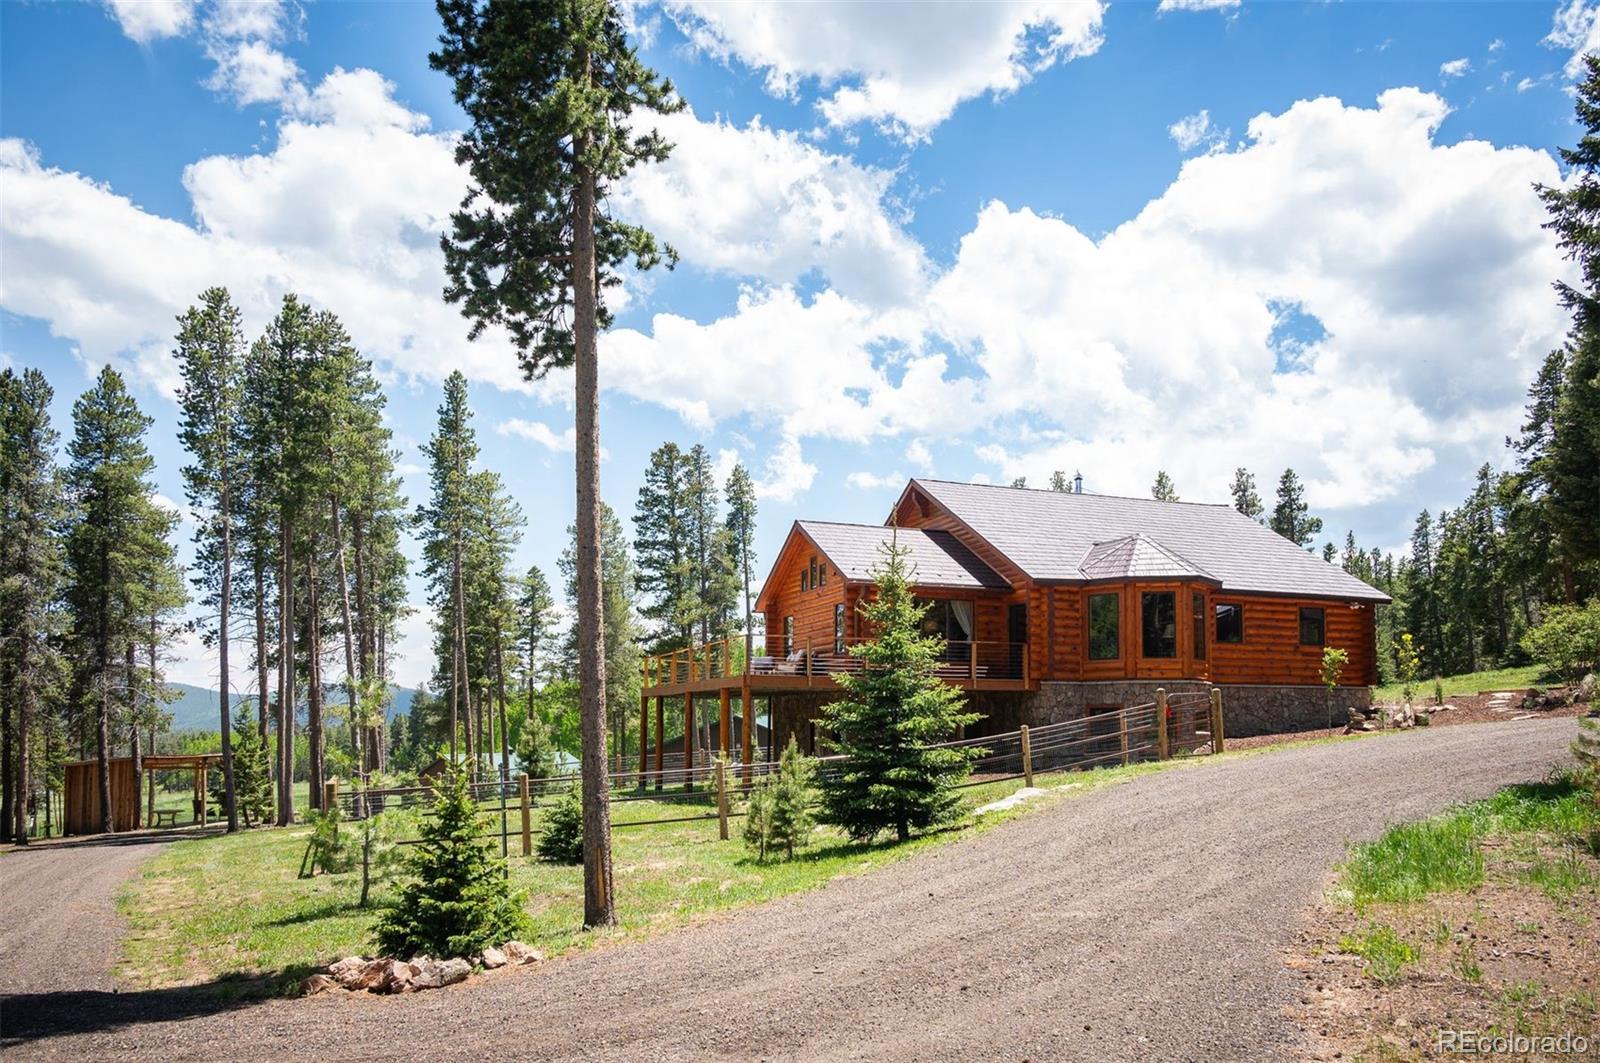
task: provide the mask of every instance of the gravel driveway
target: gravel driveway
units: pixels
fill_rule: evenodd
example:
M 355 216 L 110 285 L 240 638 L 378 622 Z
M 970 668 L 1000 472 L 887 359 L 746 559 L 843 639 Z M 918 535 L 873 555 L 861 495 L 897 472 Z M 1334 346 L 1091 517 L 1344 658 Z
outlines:
M 531 971 L 500 972 L 451 990 L 393 998 L 330 994 L 225 1011 L 186 990 L 106 995 L 36 993 L 6 1002 L 3 1023 L 13 1056 L 212 1058 L 345 1058 L 816 1059 L 1256 1059 L 1299 1055 L 1289 1008 L 1295 997 L 1282 952 L 1350 839 L 1371 839 L 1389 821 L 1421 816 L 1511 782 L 1539 778 L 1564 756 L 1575 727 L 1570 720 L 1530 720 L 1288 748 L 1256 756 L 1183 766 L 1089 794 L 890 868 L 642 942 L 598 949 Z M 52 1035 L 57 1022 L 76 1032 Z

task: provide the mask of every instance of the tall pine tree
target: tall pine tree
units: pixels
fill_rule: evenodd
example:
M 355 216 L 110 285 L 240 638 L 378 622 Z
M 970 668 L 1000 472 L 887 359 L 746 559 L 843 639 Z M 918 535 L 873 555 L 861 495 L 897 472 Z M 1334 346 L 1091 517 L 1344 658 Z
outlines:
M 449 277 L 445 298 L 461 305 L 475 337 L 491 325 L 508 331 L 527 374 L 540 377 L 554 366 L 575 369 L 577 599 L 583 738 L 582 759 L 585 926 L 615 923 L 606 757 L 606 677 L 602 655 L 604 612 L 597 335 L 612 323 L 603 296 L 626 259 L 642 270 L 661 262 L 663 252 L 649 232 L 621 221 L 603 206 L 612 186 L 636 165 L 665 158 L 669 147 L 657 133 L 634 134 L 628 122 L 635 109 L 664 113 L 682 109 L 672 87 L 641 63 L 626 39 L 623 13 L 609 0 L 551 0 L 522 4 L 483 4 L 475 0 L 437 0 L 444 30 L 430 64 L 453 79 L 454 97 L 471 122 L 457 144 L 457 161 L 467 166 L 472 183 L 443 243 Z

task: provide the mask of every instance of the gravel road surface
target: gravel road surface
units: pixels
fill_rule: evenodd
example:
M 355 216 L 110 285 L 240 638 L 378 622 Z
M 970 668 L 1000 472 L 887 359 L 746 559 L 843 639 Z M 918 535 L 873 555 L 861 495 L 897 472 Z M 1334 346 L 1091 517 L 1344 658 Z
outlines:
M 1283 951 L 1350 840 L 1374 838 L 1389 821 L 1419 817 L 1511 782 L 1538 779 L 1565 756 L 1572 720 L 1530 720 L 1286 748 L 1254 756 L 1186 765 L 1084 795 L 887 869 L 641 942 L 597 949 L 531 970 L 498 972 L 449 990 L 392 998 L 334 993 L 223 1010 L 210 996 L 185 989 L 117 994 L 43 989 L 25 969 L 30 991 L 0 1005 L 8 1057 L 189 1059 L 298 1058 L 715 1059 L 1294 1059 L 1301 1054 Z M 14 897 L 10 856 L 0 858 L 9 908 Z M 59 893 L 46 892 L 22 904 L 54 903 Z

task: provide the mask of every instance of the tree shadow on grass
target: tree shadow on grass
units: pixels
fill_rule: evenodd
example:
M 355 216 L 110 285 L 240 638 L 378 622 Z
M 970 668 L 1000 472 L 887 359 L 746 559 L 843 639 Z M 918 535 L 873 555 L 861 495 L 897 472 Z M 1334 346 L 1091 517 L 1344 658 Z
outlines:
M 297 966 L 267 975 L 232 975 L 199 985 L 121 992 L 86 990 L 10 994 L 0 997 L 0 1049 L 41 1041 L 60 1036 L 112 1031 L 154 1023 L 200 1018 L 255 1006 L 273 998 L 289 995 L 314 968 Z

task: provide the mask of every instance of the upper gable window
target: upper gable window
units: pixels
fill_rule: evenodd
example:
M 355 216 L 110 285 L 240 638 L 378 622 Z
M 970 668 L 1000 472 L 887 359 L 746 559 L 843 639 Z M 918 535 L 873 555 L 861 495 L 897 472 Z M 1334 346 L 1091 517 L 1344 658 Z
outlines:
M 818 564 L 816 556 L 814 555 L 810 558 L 809 567 L 809 586 L 815 588 L 818 584 Z
M 827 564 L 824 562 L 818 564 L 817 573 L 818 586 L 826 586 L 827 580 Z

